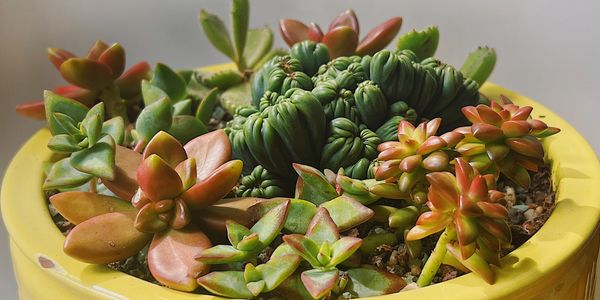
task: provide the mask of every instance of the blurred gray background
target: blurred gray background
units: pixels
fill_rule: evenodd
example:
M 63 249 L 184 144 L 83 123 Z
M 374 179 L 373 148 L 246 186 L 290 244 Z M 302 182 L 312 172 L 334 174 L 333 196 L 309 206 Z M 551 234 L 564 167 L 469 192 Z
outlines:
M 578 129 L 600 154 L 599 114 L 600 108 L 599 89 L 600 51 L 600 32 L 597 15 L 600 8 L 599 1 L 439 1 L 333 1 L 303 0 L 299 1 L 253 0 L 251 4 L 251 26 L 268 25 L 276 31 L 276 45 L 285 46 L 277 32 L 277 21 L 283 17 L 316 22 L 326 29 L 331 18 L 347 8 L 355 8 L 361 23 L 361 33 L 366 33 L 371 28 L 389 17 L 400 15 L 404 17 L 401 34 L 413 28 L 422 29 L 434 23 L 440 26 L 441 38 L 437 56 L 444 61 L 460 66 L 468 53 L 480 45 L 488 45 L 497 49 L 498 63 L 490 80 L 539 101 L 561 115 Z M 70 0 L 0 0 L 0 128 L 3 141 L 0 150 L 0 171 L 2 175 L 11 157 L 30 135 L 41 127 L 42 123 L 21 118 L 14 113 L 15 104 L 41 98 L 42 92 L 64 82 L 46 58 L 45 47 L 61 47 L 82 56 L 96 39 L 122 43 L 126 49 L 129 65 L 143 59 L 151 63 L 164 62 L 175 68 L 194 67 L 225 62 L 226 58 L 211 47 L 198 25 L 198 13 L 201 7 L 225 17 L 229 10 L 229 1 L 180 0 L 176 1 L 144 0 L 114 0 L 92 1 Z M 16 285 L 12 272 L 5 229 L 0 225 L 0 288 L 3 299 L 16 299 Z

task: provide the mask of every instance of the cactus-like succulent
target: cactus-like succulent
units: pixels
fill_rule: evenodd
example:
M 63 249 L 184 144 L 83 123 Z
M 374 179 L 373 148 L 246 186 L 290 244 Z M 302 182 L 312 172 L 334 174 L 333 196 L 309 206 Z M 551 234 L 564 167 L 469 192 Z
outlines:
M 469 127 L 460 128 L 455 131 L 464 133 L 465 138 L 456 145 L 456 150 L 481 172 L 496 174 L 501 173 L 522 187 L 528 188 L 531 180 L 528 171 L 537 171 L 539 166 L 543 165 L 544 151 L 540 139 L 558 133 L 560 129 L 553 127 L 549 127 L 542 121 L 530 117 L 532 106 L 520 107 L 514 104 L 507 98 L 502 97 L 502 105 L 492 100 L 491 107 L 481 104 L 476 107 L 471 106 L 463 108 L 463 112 L 468 120 L 473 124 Z
M 440 118 L 419 124 L 416 128 L 410 123 L 401 119 L 398 131 L 398 141 L 387 142 L 380 144 L 378 148 L 379 153 L 378 160 L 383 163 L 375 168 L 375 179 L 384 180 L 389 183 L 397 182 L 399 197 L 408 193 L 415 202 L 424 203 L 426 199 L 426 187 L 425 175 L 430 172 L 443 171 L 449 169 L 449 163 L 452 159 L 448 150 L 462 139 L 463 135 L 457 132 L 450 132 L 436 137 L 436 132 L 441 122 Z M 373 193 L 378 194 L 379 188 L 390 186 L 385 185 L 379 185 L 376 189 L 372 189 Z
M 224 147 L 230 147 L 226 136 L 221 130 L 197 138 L 183 147 L 176 139 L 164 132 L 159 132 L 148 144 L 137 168 L 137 183 L 140 187 L 129 203 L 118 198 L 83 192 L 61 193 L 51 197 L 51 201 L 63 216 L 77 225 L 69 233 L 65 241 L 64 252 L 77 259 L 91 263 L 108 263 L 123 260 L 137 253 L 150 242 L 147 259 L 150 271 L 158 281 L 172 288 L 188 291 L 192 291 L 197 287 L 196 278 L 206 273 L 209 269 L 205 264 L 195 261 L 192 252 L 211 247 L 211 243 L 207 236 L 191 222 L 195 211 L 201 210 L 211 205 L 229 193 L 238 180 L 242 167 L 240 161 L 228 161 L 231 151 L 212 151 Z M 130 184 L 125 176 L 116 178 L 112 185 L 106 185 L 118 194 L 122 194 L 128 188 L 120 188 Z
M 400 36 L 397 42 L 397 50 L 410 50 L 416 54 L 417 61 L 421 61 L 427 58 L 434 56 L 438 46 L 439 40 L 439 31 L 437 26 L 431 26 L 421 31 L 412 30 Z
M 243 176 L 236 192 L 236 195 L 240 197 L 255 197 L 266 198 L 283 197 L 287 195 L 289 190 L 285 181 L 275 176 L 261 166 L 260 165 L 255 167 L 249 175 Z
M 325 208 L 319 208 L 312 220 L 305 235 L 295 234 L 286 235 L 282 238 L 289 247 L 311 265 L 312 269 L 303 271 L 301 275 L 301 280 L 304 286 L 313 298 L 319 299 L 328 294 L 336 285 L 338 281 L 340 273 L 336 266 L 350 257 L 360 246 L 363 240 L 353 237 L 340 237 L 338 229 Z
M 490 284 L 494 282 L 494 274 L 488 264 L 499 265 L 500 248 L 511 241 L 511 232 L 505 220 L 508 215 L 508 209 L 498 202 L 504 198 L 504 194 L 495 190 L 495 181 L 492 175 L 481 175 L 462 158 L 457 158 L 455 165 L 455 175 L 449 172 L 436 172 L 427 174 L 427 179 L 430 183 L 427 206 L 431 210 L 420 215 L 415 226 L 408 232 L 406 239 L 410 241 L 420 239 L 438 232 L 444 231 L 423 269 L 418 281 L 419 286 L 425 286 L 430 283 L 443 260 L 447 252 L 456 258 L 461 264 L 481 277 Z
M 125 71 L 125 49 L 118 43 L 110 45 L 98 40 L 90 49 L 86 57 L 78 57 L 69 51 L 57 48 L 48 48 L 47 53 L 50 61 L 60 73 L 64 79 L 73 85 L 55 88 L 55 93 L 76 100 L 89 107 L 93 106 L 99 98 L 105 105 L 107 114 L 110 118 L 120 116 L 127 124 L 129 119 L 127 108 L 139 100 L 140 92 L 140 82 L 148 77 L 150 66 L 145 62 L 140 62 Z M 17 112 L 25 116 L 40 119 L 45 117 L 43 102 L 39 101 L 17 106 Z
M 334 19 L 330 24 L 327 32 L 323 33 L 320 27 L 316 24 L 311 22 L 308 26 L 299 21 L 291 19 L 281 19 L 279 25 L 281 35 L 286 43 L 291 47 L 295 44 L 302 41 L 307 40 L 324 43 L 329 49 L 331 58 L 354 55 L 370 55 L 384 48 L 391 42 L 398 32 L 402 24 L 402 17 L 394 17 L 384 22 L 373 29 L 359 42 L 359 36 L 360 30 L 358 20 L 353 10 L 350 9 L 343 12 Z
M 125 136 L 123 118 L 117 117 L 105 121 L 104 103 L 99 103 L 90 109 L 79 102 L 58 95 L 46 90 L 44 97 L 46 116 L 50 130 L 53 135 L 48 144 L 48 148 L 55 152 L 67 155 L 68 156 L 53 164 L 47 175 L 43 185 L 43 189 L 54 189 L 74 187 L 87 183 L 95 177 L 114 181 L 115 175 L 115 146 L 124 143 Z M 95 191 L 95 181 L 91 181 L 90 190 Z

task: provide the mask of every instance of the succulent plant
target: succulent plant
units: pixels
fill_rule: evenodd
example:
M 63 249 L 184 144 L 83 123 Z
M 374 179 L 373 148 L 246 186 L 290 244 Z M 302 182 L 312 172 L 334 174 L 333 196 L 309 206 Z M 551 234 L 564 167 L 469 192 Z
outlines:
M 473 124 L 469 127 L 460 128 L 455 131 L 463 133 L 466 137 L 456 145 L 456 150 L 477 169 L 482 172 L 494 174 L 501 173 L 522 187 L 528 188 L 531 180 L 528 171 L 537 171 L 539 166 L 543 165 L 544 151 L 540 139 L 558 133 L 560 129 L 553 127 L 549 127 L 542 121 L 531 118 L 532 106 L 520 107 L 514 104 L 507 98 L 503 96 L 501 105 L 493 100 L 490 107 L 482 104 L 475 107 L 471 106 L 463 108 L 463 112 L 468 120 Z
M 268 27 L 249 29 L 249 0 L 233 0 L 231 6 L 231 35 L 223 21 L 217 16 L 202 10 L 200 14 L 200 23 L 208 39 L 217 50 L 229 58 L 235 63 L 237 70 L 225 70 L 214 73 L 206 72 L 195 72 L 201 83 L 210 88 L 217 88 L 222 92 L 220 96 L 222 106 L 233 115 L 237 108 L 249 105 L 250 75 L 255 72 L 267 61 L 275 56 L 284 54 L 284 50 L 278 49 L 272 50 L 273 42 L 273 33 Z
M 327 32 L 323 33 L 320 27 L 316 23 L 311 23 L 308 26 L 299 21 L 291 19 L 281 19 L 279 25 L 281 35 L 286 43 L 291 47 L 295 44 L 302 41 L 307 40 L 324 43 L 329 49 L 331 58 L 343 56 L 349 56 L 354 54 L 361 55 L 370 55 L 386 47 L 393 39 L 400 29 L 402 22 L 402 17 L 395 17 L 388 20 L 379 25 L 372 30 L 359 42 L 359 34 L 360 32 L 359 23 L 354 11 L 349 9 L 343 12 L 334 19 L 330 24 Z
M 276 206 L 264 215 L 250 228 L 249 228 L 230 220 L 226 222 L 227 230 L 227 237 L 232 245 L 220 245 L 205 249 L 198 254 L 194 259 L 207 264 L 221 264 L 246 261 L 254 258 L 263 250 L 278 236 L 285 224 L 290 206 L 290 201 L 288 200 Z
M 415 127 L 409 122 L 401 120 L 398 131 L 398 141 L 387 142 L 380 144 L 378 148 L 379 153 L 378 160 L 382 163 L 375 168 L 375 179 L 393 183 L 397 182 L 397 186 L 400 197 L 405 194 L 410 194 L 413 201 L 420 203 L 424 203 L 426 199 L 426 186 L 425 175 L 430 172 L 443 171 L 448 169 L 451 157 L 447 150 L 452 147 L 462 139 L 463 135 L 457 132 L 450 132 L 437 137 L 435 134 L 441 124 L 441 119 L 437 118 L 428 122 L 424 122 Z M 373 193 L 378 194 L 377 189 L 371 189 Z M 386 185 L 378 185 L 383 188 Z
M 105 121 L 104 103 L 99 103 L 90 109 L 79 102 L 58 95 L 47 90 L 44 94 L 45 109 L 50 130 L 53 135 L 47 146 L 53 151 L 67 156 L 52 165 L 44 182 L 43 189 L 55 189 L 75 187 L 91 181 L 90 190 L 95 192 L 96 182 L 93 178 L 103 178 L 114 181 L 115 175 L 115 146 L 124 143 L 125 136 L 123 118 L 117 117 Z
M 209 206 L 228 194 L 239 178 L 242 167 L 240 161 L 228 161 L 231 151 L 212 151 L 229 146 L 227 138 L 221 130 L 197 138 L 183 147 L 176 139 L 164 132 L 160 132 L 148 143 L 136 172 L 139 188 L 129 203 L 118 198 L 83 192 L 60 193 L 52 197 L 51 201 L 63 216 L 77 225 L 69 232 L 64 245 L 64 252 L 77 259 L 91 263 L 108 263 L 123 260 L 133 255 L 150 243 L 147 259 L 150 272 L 161 283 L 175 289 L 191 291 L 197 287 L 196 278 L 208 272 L 208 266 L 193 259 L 194 251 L 209 248 L 211 243 L 207 236 L 191 222 L 195 212 Z M 125 194 L 130 185 L 126 174 L 107 186 L 117 194 Z
M 397 44 L 397 50 L 410 50 L 416 54 L 417 61 L 421 61 L 427 58 L 434 56 L 438 46 L 439 40 L 439 31 L 437 26 L 431 26 L 421 31 L 412 30 L 404 34 L 398 39 Z
M 417 240 L 444 230 L 424 267 L 417 283 L 421 286 L 425 286 L 430 283 L 447 253 L 451 254 L 464 266 L 478 275 L 490 284 L 494 282 L 494 274 L 488 264 L 499 265 L 499 257 L 501 246 L 511 241 L 511 232 L 505 220 L 508 215 L 508 209 L 498 202 L 504 198 L 504 194 L 495 190 L 495 181 L 492 175 L 481 175 L 462 158 L 457 158 L 455 165 L 456 176 L 448 172 L 436 172 L 427 174 L 427 179 L 430 183 L 427 206 L 431 210 L 420 215 L 415 226 L 408 232 L 406 239 L 410 241 Z
M 479 47 L 475 51 L 470 53 L 465 61 L 462 66 L 460 71 L 467 77 L 470 78 L 476 82 L 481 86 L 485 82 L 492 72 L 495 66 L 496 60 L 496 53 L 494 49 L 486 46 L 484 47 Z
M 48 48 L 47 51 L 49 60 L 71 86 L 56 87 L 55 93 L 76 100 L 89 107 L 93 106 L 99 98 L 105 105 L 107 114 L 110 118 L 120 116 L 127 124 L 129 119 L 127 109 L 139 100 L 141 80 L 147 78 L 150 67 L 146 62 L 140 62 L 125 71 L 125 50 L 118 42 L 110 46 L 99 39 L 90 49 L 86 57 L 78 57 L 69 51 L 57 48 Z M 40 119 L 45 117 L 43 102 L 39 101 L 17 106 L 17 112 L 25 116 Z
M 301 280 L 304 286 L 313 298 L 319 299 L 328 294 L 336 285 L 339 279 L 340 271 L 335 267 L 350 257 L 360 246 L 362 242 L 361 239 L 353 237 L 340 237 L 338 229 L 325 208 L 319 208 L 312 220 L 305 235 L 295 234 L 286 235 L 282 238 L 288 246 L 297 254 L 310 264 L 313 269 L 303 271 L 301 275 Z
M 283 197 L 287 195 L 290 189 L 287 187 L 287 183 L 283 180 L 275 176 L 261 166 L 260 165 L 255 167 L 249 175 L 243 176 L 236 192 L 236 195 L 240 197 L 255 197 L 266 198 Z

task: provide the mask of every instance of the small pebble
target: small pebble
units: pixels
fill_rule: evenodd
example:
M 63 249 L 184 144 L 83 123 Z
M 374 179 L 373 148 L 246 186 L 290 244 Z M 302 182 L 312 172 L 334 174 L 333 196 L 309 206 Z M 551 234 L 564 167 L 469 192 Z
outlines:
M 523 215 L 527 221 L 530 221 L 537 217 L 538 215 L 535 209 L 528 209 Z

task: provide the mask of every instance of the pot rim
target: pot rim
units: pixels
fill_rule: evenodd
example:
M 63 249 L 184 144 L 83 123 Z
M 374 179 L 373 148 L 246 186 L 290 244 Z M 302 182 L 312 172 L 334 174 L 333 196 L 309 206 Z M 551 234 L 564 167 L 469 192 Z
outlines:
M 484 84 L 481 91 L 492 99 L 498 99 L 500 94 L 505 95 L 519 105 L 530 105 L 534 107 L 533 116 L 542 119 L 550 125 L 561 128 L 561 132 L 544 140 L 546 155 L 552 166 L 552 178 L 556 193 L 556 206 L 551 216 L 538 232 L 525 243 L 501 259 L 502 268 L 495 268 L 497 279 L 495 285 L 489 285 L 474 274 L 467 274 L 442 283 L 419 289 L 369 299 L 410 299 L 417 298 L 434 299 L 442 295 L 456 295 L 463 299 L 503 298 L 534 285 L 546 274 L 557 271 L 585 248 L 599 223 L 600 215 L 600 165 L 594 151 L 581 135 L 568 123 L 544 106 L 526 97 L 489 82 Z M 137 298 L 218 299 L 218 297 L 186 293 L 169 289 L 102 266 L 86 264 L 69 257 L 61 251 L 64 237 L 54 223 L 48 211 L 41 187 L 43 182 L 43 162 L 49 159 L 52 153 L 46 146 L 51 135 L 47 129 L 41 129 L 29 139 L 13 158 L 4 176 L 1 193 L 1 212 L 12 242 L 36 265 L 45 266 L 48 273 L 61 281 L 100 297 L 113 298 L 118 297 Z M 48 269 L 48 260 L 53 264 Z

